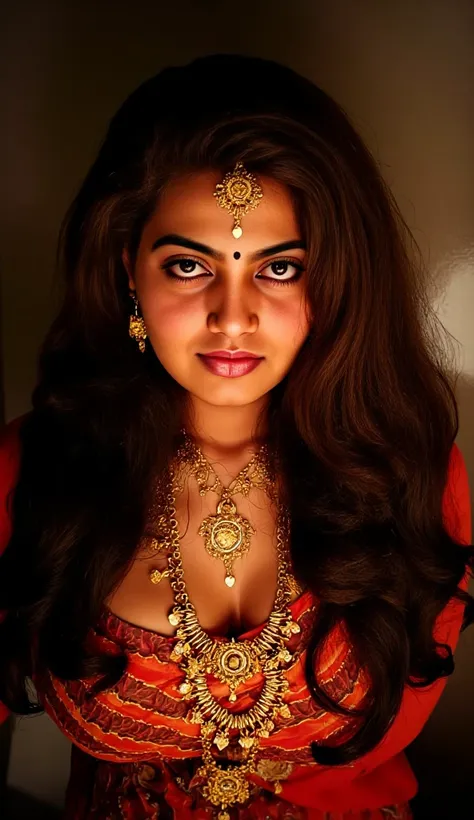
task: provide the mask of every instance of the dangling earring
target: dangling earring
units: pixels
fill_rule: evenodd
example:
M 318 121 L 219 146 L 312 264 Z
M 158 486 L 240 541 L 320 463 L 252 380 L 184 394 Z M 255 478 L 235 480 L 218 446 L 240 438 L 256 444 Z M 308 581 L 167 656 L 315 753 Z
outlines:
M 147 337 L 147 332 L 143 317 L 138 316 L 138 301 L 135 293 L 131 290 L 130 295 L 134 302 L 134 314 L 130 315 L 129 324 L 129 336 L 137 341 L 141 353 L 145 352 L 145 340 Z

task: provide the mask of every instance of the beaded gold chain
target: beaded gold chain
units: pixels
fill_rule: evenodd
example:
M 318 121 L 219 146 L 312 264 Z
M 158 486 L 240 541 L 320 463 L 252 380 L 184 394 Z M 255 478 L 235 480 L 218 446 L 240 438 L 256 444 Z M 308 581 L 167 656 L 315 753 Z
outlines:
M 247 775 L 256 771 L 255 762 L 260 737 L 268 737 L 275 725 L 274 721 L 279 715 L 289 717 L 289 709 L 283 698 L 289 686 L 284 673 L 293 656 L 286 644 L 292 635 L 300 631 L 299 625 L 293 620 L 289 605 L 292 589 L 288 547 L 289 515 L 284 505 L 279 504 L 277 528 L 277 550 L 278 558 L 277 587 L 273 608 L 266 625 L 254 639 L 240 641 L 211 638 L 200 626 L 195 609 L 187 593 L 181 556 L 175 501 L 175 494 L 179 489 L 174 469 L 171 465 L 166 495 L 167 513 L 167 539 L 170 550 L 168 558 L 169 581 L 174 597 L 174 604 L 168 618 L 170 623 L 177 626 L 177 641 L 170 658 L 179 665 L 185 676 L 178 690 L 190 701 L 194 701 L 188 713 L 188 720 L 201 726 L 202 749 L 202 765 L 195 774 L 204 781 L 202 792 L 206 799 L 219 808 L 218 820 L 229 820 L 228 808 L 237 803 L 244 803 L 249 797 L 249 783 Z M 229 686 L 229 701 L 235 702 L 239 685 L 259 672 L 263 673 L 265 680 L 258 700 L 245 712 L 234 712 L 219 703 L 210 691 L 207 676 L 213 676 Z M 219 765 L 213 753 L 214 745 L 220 751 L 229 745 L 231 732 L 235 733 L 243 752 L 243 760 L 225 768 Z M 280 783 L 275 783 L 275 791 L 281 790 Z

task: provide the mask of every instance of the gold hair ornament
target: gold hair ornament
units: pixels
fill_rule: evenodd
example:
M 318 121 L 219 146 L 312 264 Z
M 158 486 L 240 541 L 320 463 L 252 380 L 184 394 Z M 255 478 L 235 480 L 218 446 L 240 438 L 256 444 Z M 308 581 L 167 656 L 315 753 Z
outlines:
M 246 170 L 241 162 L 237 162 L 233 170 L 225 174 L 222 182 L 217 184 L 213 195 L 216 197 L 218 205 L 228 211 L 234 218 L 234 223 L 232 231 L 233 236 L 237 239 L 241 237 L 243 232 L 240 224 L 242 216 L 257 207 L 263 195 L 263 191 L 254 175 Z
M 140 352 L 145 352 L 145 341 L 147 337 L 147 333 L 145 323 L 143 317 L 138 316 L 138 299 L 133 291 L 129 293 L 134 302 L 134 314 L 130 315 L 129 322 L 129 336 L 135 340 L 138 344 Z

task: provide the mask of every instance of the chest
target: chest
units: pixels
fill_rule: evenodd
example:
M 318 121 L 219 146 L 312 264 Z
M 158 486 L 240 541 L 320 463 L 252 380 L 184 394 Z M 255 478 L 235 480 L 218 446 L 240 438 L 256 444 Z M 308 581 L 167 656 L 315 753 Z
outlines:
M 226 553 L 236 581 L 231 588 L 224 583 L 227 572 L 224 560 L 206 549 L 206 537 L 198 532 L 205 521 L 216 515 L 218 498 L 214 492 L 203 496 L 188 487 L 175 504 L 185 581 L 189 596 L 196 609 L 201 626 L 210 634 L 236 636 L 264 622 L 268 617 L 272 608 L 276 590 L 278 558 L 277 547 L 277 510 L 263 490 L 254 488 L 246 498 L 240 495 L 235 500 L 237 512 L 251 527 L 246 550 Z M 144 551 L 137 554 L 122 582 L 106 602 L 109 609 L 121 618 L 133 624 L 171 637 L 176 629 L 168 622 L 168 613 L 173 604 L 173 594 L 168 578 L 164 578 L 157 584 L 151 583 L 150 574 L 153 569 L 164 571 L 167 567 L 167 556 L 159 552 Z
M 179 666 L 171 659 L 174 642 L 153 631 L 145 632 L 123 622 L 112 614 L 104 612 L 90 638 L 91 652 L 108 652 L 114 644 L 127 654 L 127 669 L 118 682 L 92 698 L 84 696 L 88 685 L 82 680 L 62 680 L 50 674 L 35 678 L 35 684 L 49 715 L 72 742 L 76 742 L 92 756 L 116 764 L 159 761 L 172 758 L 181 760 L 202 755 L 202 742 L 198 728 L 188 720 L 190 703 L 179 690 L 184 676 Z M 293 662 L 286 675 L 289 686 L 285 699 L 290 715 L 276 717 L 274 732 L 259 741 L 265 758 L 290 760 L 295 763 L 314 764 L 307 738 L 323 741 L 346 726 L 347 719 L 335 713 L 329 713 L 310 698 L 305 678 L 306 647 L 317 609 L 316 604 L 306 592 L 292 606 L 292 614 L 302 630 L 290 639 L 289 645 L 293 654 Z M 321 684 L 330 686 L 331 695 L 348 707 L 358 705 L 366 693 L 366 685 L 341 629 L 335 629 L 329 645 L 323 649 L 321 660 Z M 262 678 L 248 682 L 239 689 L 239 709 L 245 704 L 250 705 L 261 690 Z M 210 692 L 224 708 L 228 708 L 227 687 L 211 677 L 209 681 Z M 230 747 L 219 754 L 226 758 L 231 751 Z

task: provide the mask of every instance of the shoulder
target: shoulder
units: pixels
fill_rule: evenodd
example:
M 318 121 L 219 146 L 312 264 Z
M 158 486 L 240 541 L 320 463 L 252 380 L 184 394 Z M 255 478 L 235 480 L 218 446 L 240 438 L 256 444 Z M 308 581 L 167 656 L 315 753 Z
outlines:
M 20 442 L 20 432 L 23 422 L 28 418 L 29 414 L 25 414 L 18 417 L 0 427 L 0 466 L 3 467 L 5 463 L 9 462 L 13 456 L 14 458 Z
M 466 546 L 472 546 L 472 528 L 470 490 L 467 470 L 463 455 L 458 446 L 454 444 L 451 451 L 443 499 L 443 519 L 446 530 L 457 543 Z M 465 604 L 457 598 L 452 598 L 438 617 L 435 628 L 435 638 L 442 643 L 448 643 L 454 652 L 460 633 L 464 614 Z M 470 563 L 467 559 L 464 574 L 458 585 L 463 592 L 468 591 L 472 574 Z
M 468 475 L 464 458 L 459 446 L 455 442 L 451 450 L 443 499 L 443 517 L 445 525 L 450 535 L 460 543 L 470 545 L 472 541 L 472 531 L 471 510 L 470 491 Z
M 21 447 L 20 431 L 23 423 L 29 414 L 25 414 L 4 425 L 0 432 L 0 554 L 7 545 L 10 535 L 10 515 L 8 506 L 10 493 L 15 488 L 20 463 Z

